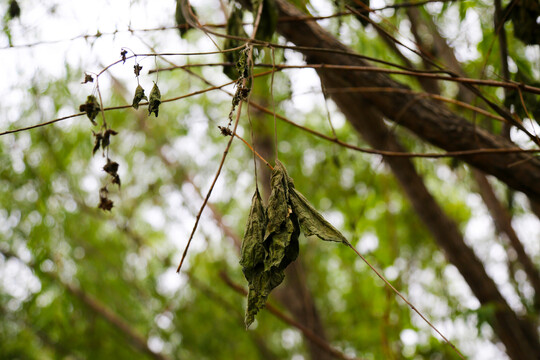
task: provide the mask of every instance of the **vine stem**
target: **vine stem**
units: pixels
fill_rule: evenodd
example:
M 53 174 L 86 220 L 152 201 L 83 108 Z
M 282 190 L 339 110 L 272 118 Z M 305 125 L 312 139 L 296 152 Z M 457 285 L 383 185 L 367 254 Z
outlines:
M 229 150 L 231 146 L 235 136 L 231 136 L 224 151 L 223 155 L 216 174 L 211 185 L 209 190 L 205 197 L 202 205 L 196 217 L 196 220 L 185 249 L 182 255 L 182 257 L 176 272 L 179 273 L 183 264 L 197 228 L 202 214 L 207 204 L 211 194 L 217 181 L 219 177 Z M 239 103 L 233 130 L 233 133 L 235 133 L 238 125 L 241 113 L 243 102 Z
M 219 177 L 225 161 L 235 136 L 231 136 L 224 151 L 222 158 L 217 171 L 209 190 L 197 215 L 195 223 L 183 253 L 178 267 L 176 272 L 179 273 L 183 264 L 197 228 L 202 214 L 204 210 L 216 183 Z M 258 28 L 262 12 L 263 1 L 262 3 L 261 1 L 254 24 L 252 35 L 250 40 L 254 40 Z M 239 122 L 244 101 L 240 101 L 237 111 L 234 126 L 232 132 L 235 134 Z M 253 63 L 252 59 L 253 45 L 249 45 L 249 51 L 248 62 Z M 247 80 L 245 77 L 242 81 L 242 86 L 245 87 Z M 187 0 L 183 1 L 189 5 Z
M 459 356 L 461 359 L 465 360 L 464 356 L 451 341 L 448 340 L 433 324 L 409 301 L 373 266 L 351 243 L 347 242 L 346 245 L 350 247 L 370 268 L 390 289 L 397 295 L 416 313 L 450 346 Z
M 234 132 L 233 131 L 233 135 L 243 142 L 253 153 L 255 155 L 262 161 L 272 170 L 275 168 L 257 152 L 247 141 Z

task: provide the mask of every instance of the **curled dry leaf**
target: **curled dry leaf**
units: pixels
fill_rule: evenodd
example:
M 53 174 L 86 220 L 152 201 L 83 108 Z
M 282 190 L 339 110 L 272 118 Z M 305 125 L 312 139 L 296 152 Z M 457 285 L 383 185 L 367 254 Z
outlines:
M 137 64 L 135 65 L 134 66 L 134 72 L 137 77 L 140 75 L 140 71 L 141 71 L 143 67 L 138 64 Z
M 271 193 L 266 211 L 263 206 L 258 189 L 254 195 L 242 245 L 240 263 L 249 287 L 246 313 L 245 318 L 246 328 L 251 325 L 256 315 L 265 305 L 269 293 L 283 281 L 285 276 L 284 271 L 288 265 L 296 259 L 299 253 L 299 239 L 300 229 L 307 236 L 316 235 L 322 240 L 339 242 L 349 244 L 344 236 L 321 216 L 300 192 L 294 188 L 293 180 L 289 177 L 285 168 L 281 162 L 276 161 L 271 180 Z
M 93 135 L 95 138 L 95 142 L 93 150 L 93 155 L 98 151 L 101 145 L 101 143 L 103 139 L 103 134 L 100 132 L 96 133 L 92 131 Z
M 92 76 L 93 75 L 87 74 L 85 73 L 84 81 L 81 83 L 84 84 L 89 82 L 93 82 L 94 80 Z
M 8 19 L 14 19 L 20 17 L 21 11 L 20 7 L 16 0 L 11 0 L 9 4 L 8 10 L 7 15 L 8 13 Z
M 249 285 L 247 306 L 245 322 L 247 327 L 253 322 L 256 314 L 264 305 L 269 292 L 265 283 L 266 276 L 264 271 L 265 265 L 266 251 L 263 244 L 264 238 L 264 234 L 267 222 L 265 210 L 258 190 L 257 189 L 252 199 L 251 208 L 242 244 L 240 264 L 245 277 Z
M 86 113 L 88 118 L 89 118 L 93 125 L 97 125 L 96 124 L 95 120 L 94 120 L 99 113 L 101 109 L 97 100 L 95 96 L 93 95 L 89 95 L 85 103 L 80 105 L 79 110 L 79 111 L 84 112 Z
M 110 144 L 110 136 L 113 135 L 113 136 L 118 134 L 119 133 L 114 130 L 110 129 L 107 129 L 103 135 L 102 143 L 102 147 L 103 149 L 107 148 Z
M 106 211 L 110 211 L 113 207 L 113 201 L 108 198 L 108 190 L 106 186 L 104 186 L 99 190 L 100 201 L 98 205 L 98 208 L 103 210 Z
M 282 167 L 287 179 L 289 194 L 289 199 L 293 212 L 297 217 L 299 221 L 300 227 L 305 236 L 317 235 L 320 239 L 327 241 L 342 242 L 340 243 L 348 244 L 346 238 L 319 213 L 300 192 L 295 189 L 293 179 L 289 177 L 282 163 L 276 160 L 276 166 Z
M 127 52 L 127 50 L 123 49 L 121 51 L 121 59 L 123 63 L 124 64 L 125 64 Z
M 161 94 L 159 89 L 156 83 L 154 83 L 153 87 L 150 93 L 149 106 L 148 105 L 149 111 L 149 115 L 151 115 L 153 111 L 154 112 L 156 117 L 158 116 L 159 106 L 161 103 Z
M 149 99 L 145 96 L 144 89 L 141 87 L 143 86 L 138 85 L 136 89 L 132 104 L 132 106 L 136 109 L 138 109 L 139 105 L 139 103 L 143 100 L 147 100 Z
M 107 163 L 104 165 L 103 170 L 112 176 L 116 176 L 119 166 L 120 165 L 116 162 L 112 161 L 109 159 L 107 159 Z

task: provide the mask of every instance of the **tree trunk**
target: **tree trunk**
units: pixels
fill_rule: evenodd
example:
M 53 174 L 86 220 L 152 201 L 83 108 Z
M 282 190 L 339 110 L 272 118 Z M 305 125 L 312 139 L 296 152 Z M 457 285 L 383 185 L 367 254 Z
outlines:
M 399 115 L 400 122 L 423 138 L 447 150 L 464 150 L 478 148 L 507 148 L 513 146 L 506 140 L 475 127 L 464 119 L 453 114 L 441 105 L 425 99 L 416 99 L 412 96 L 389 93 L 382 94 L 372 93 L 359 94 L 342 93 L 332 98 L 351 123 L 374 148 L 395 151 L 404 151 L 393 135 L 388 131 L 383 121 L 383 116 L 394 120 Z M 465 243 L 455 223 L 447 217 L 431 195 L 409 159 L 393 157 L 385 157 L 388 163 L 419 216 L 429 229 L 451 263 L 456 266 L 482 304 L 495 304 L 496 310 L 494 318 L 491 323 L 496 333 L 505 345 L 508 353 L 513 359 L 539 359 L 540 345 L 535 328 L 527 321 L 519 319 L 506 302 L 474 253 Z M 537 184 L 540 179 L 540 161 L 532 160 L 508 170 L 507 165 L 526 157 L 520 154 L 500 154 L 495 156 L 476 155 L 462 158 L 480 168 L 499 177 L 503 181 L 536 199 L 540 194 L 540 188 Z M 277 30 L 290 41 L 299 46 L 325 48 L 351 52 L 350 50 L 313 22 L 298 24 L 280 23 Z M 319 73 L 327 89 L 365 86 L 403 88 L 400 84 L 381 74 L 322 69 Z M 308 63 L 367 65 L 364 61 L 351 56 L 304 50 Z M 302 16 L 300 12 L 283 0 L 277 0 L 278 5 L 282 16 Z M 518 173 L 526 177 L 520 179 Z
M 420 98 L 412 94 L 365 92 L 360 96 L 378 109 L 383 116 L 399 123 L 430 143 L 448 151 L 457 151 L 479 149 L 503 149 L 517 147 L 502 137 L 491 134 L 450 111 L 446 107 L 432 99 Z M 460 158 L 488 174 L 493 175 L 513 188 L 527 194 L 531 199 L 540 201 L 540 160 L 524 153 L 499 153 L 495 154 L 466 155 Z M 288 40 L 299 46 L 323 48 L 348 52 L 353 52 L 314 22 L 279 22 L 278 31 Z M 352 71 L 337 71 L 332 71 L 332 76 L 340 79 L 339 86 L 343 88 L 350 87 L 379 87 L 401 89 L 408 88 L 384 74 L 374 72 Z M 303 50 L 308 63 L 349 65 L 356 66 L 370 66 L 372 65 L 357 57 L 337 53 Z M 282 16 L 292 17 L 305 15 L 284 0 L 277 1 Z M 326 85 L 329 92 L 332 86 Z M 358 114 L 362 113 L 362 108 Z

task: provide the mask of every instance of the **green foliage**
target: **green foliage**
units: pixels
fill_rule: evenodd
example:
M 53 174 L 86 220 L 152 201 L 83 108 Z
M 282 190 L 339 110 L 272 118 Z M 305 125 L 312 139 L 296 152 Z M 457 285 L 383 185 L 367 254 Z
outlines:
M 254 1 L 253 12 L 254 19 L 257 15 L 258 9 L 262 1 L 262 12 L 260 17 L 260 21 L 255 38 L 259 40 L 266 41 L 270 41 L 272 38 L 276 30 L 278 15 L 278 10 L 274 0 L 260 0 Z
M 241 9 L 233 5 L 233 8 L 227 21 L 226 30 L 227 34 L 235 37 L 248 38 L 248 36 L 243 27 L 243 13 Z M 225 66 L 223 69 L 224 74 L 228 76 L 232 80 L 236 80 L 241 76 L 236 66 L 242 55 L 241 56 L 242 48 L 237 50 L 224 52 L 223 55 L 225 61 L 234 64 L 233 66 Z M 224 42 L 224 50 L 233 49 L 238 47 L 244 44 L 244 41 L 232 38 L 226 38 Z

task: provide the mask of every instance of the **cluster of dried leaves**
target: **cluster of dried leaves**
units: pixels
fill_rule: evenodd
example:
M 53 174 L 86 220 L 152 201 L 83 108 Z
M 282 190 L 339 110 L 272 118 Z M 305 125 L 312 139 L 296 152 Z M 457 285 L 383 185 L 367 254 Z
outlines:
M 108 198 L 109 191 L 107 187 L 110 183 L 118 185 L 120 188 L 121 182 L 118 172 L 119 164 L 113 161 L 109 158 L 108 151 L 110 143 L 110 137 L 118 134 L 118 132 L 108 127 L 106 122 L 104 120 L 99 132 L 92 131 L 94 138 L 94 146 L 92 151 L 93 155 L 101 148 L 103 156 L 107 158 L 107 162 L 102 169 L 109 175 L 110 179 L 99 191 L 100 202 L 97 207 L 103 210 L 109 211 L 113 208 L 114 202 Z M 80 111 L 85 112 L 92 123 L 95 127 L 97 124 L 95 119 L 101 110 L 101 107 L 94 95 L 87 96 L 87 101 L 79 107 Z M 91 75 L 85 74 L 85 79 L 83 83 L 93 82 L 93 79 Z
M 245 323 L 247 328 L 253 323 L 255 316 L 264 306 L 270 292 L 284 280 L 286 267 L 297 258 L 299 251 L 299 244 L 298 240 L 301 230 L 306 237 L 314 235 L 325 241 L 331 241 L 348 244 L 346 238 L 327 221 L 323 217 L 295 187 L 285 168 L 281 162 L 276 161 L 271 180 L 272 189 L 266 209 L 263 204 L 258 189 L 253 196 L 251 208 L 242 244 L 240 264 L 249 286 Z
M 118 132 L 108 127 L 104 118 L 99 132 L 92 130 L 94 139 L 93 155 L 102 148 L 103 154 L 107 161 L 103 168 L 108 175 L 108 181 L 99 189 L 99 200 L 98 208 L 109 211 L 113 208 L 114 204 L 109 195 L 108 185 L 115 184 L 121 187 L 121 181 L 118 172 L 119 164 L 109 158 L 109 147 L 111 140 L 111 136 L 116 136 Z M 155 82 L 150 94 L 150 101 L 145 95 L 144 90 L 140 84 L 137 86 L 133 100 L 132 105 L 137 110 L 142 100 L 148 100 L 149 116 L 153 113 L 158 117 L 159 108 L 161 101 L 161 92 Z M 80 105 L 79 110 L 85 113 L 95 127 L 98 125 L 95 119 L 102 109 L 95 95 L 89 95 L 85 103 Z M 93 76 L 85 73 L 83 84 L 91 82 L 95 82 Z M 138 80 L 142 67 L 138 63 L 134 67 L 134 72 Z M 120 54 L 123 62 L 126 60 L 127 51 L 123 49 Z

